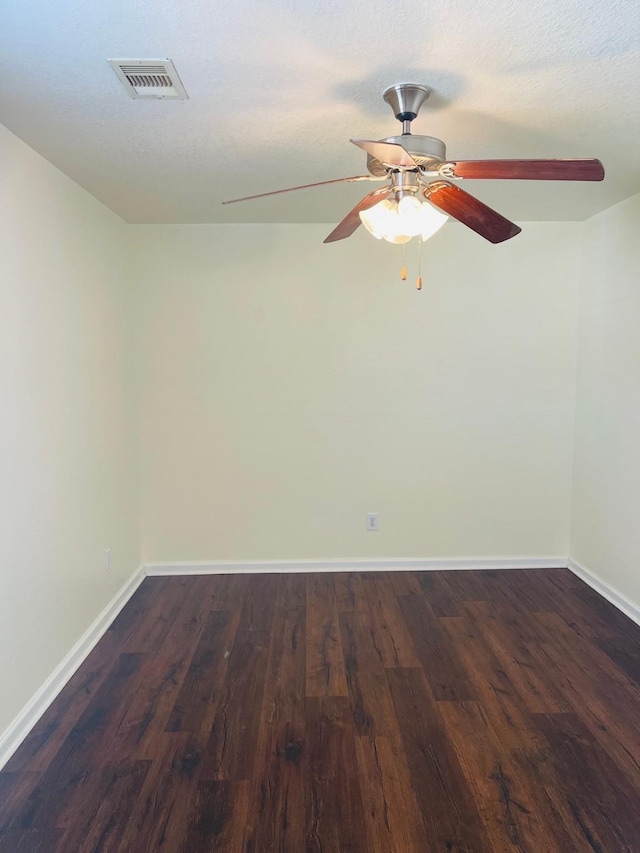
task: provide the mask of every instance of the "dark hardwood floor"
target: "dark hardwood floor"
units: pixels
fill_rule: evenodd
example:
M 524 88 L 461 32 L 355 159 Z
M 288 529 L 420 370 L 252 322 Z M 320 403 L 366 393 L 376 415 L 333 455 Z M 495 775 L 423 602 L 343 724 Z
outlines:
M 446 851 L 600 851 L 640 851 L 640 629 L 569 572 L 561 569 L 472 572 L 240 575 L 147 579 L 0 775 L 0 850 L 9 853 L 116 851 L 295 853 Z

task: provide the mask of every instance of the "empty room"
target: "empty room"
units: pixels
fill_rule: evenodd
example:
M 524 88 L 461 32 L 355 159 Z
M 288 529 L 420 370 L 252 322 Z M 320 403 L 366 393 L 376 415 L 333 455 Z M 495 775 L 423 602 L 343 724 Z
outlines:
M 640 850 L 640 421 L 640 12 L 635 0 L 562 0 L 361 4 L 238 0 L 234 3 L 4 0 L 0 13 L 0 853 L 499 853 L 633 853 Z

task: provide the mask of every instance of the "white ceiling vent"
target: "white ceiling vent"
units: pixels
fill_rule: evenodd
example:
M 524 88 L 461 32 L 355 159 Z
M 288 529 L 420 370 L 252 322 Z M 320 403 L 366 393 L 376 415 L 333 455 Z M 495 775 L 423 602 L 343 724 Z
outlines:
M 109 62 L 131 98 L 170 99 L 187 100 L 188 96 L 182 84 L 172 61 L 167 59 L 111 59 Z

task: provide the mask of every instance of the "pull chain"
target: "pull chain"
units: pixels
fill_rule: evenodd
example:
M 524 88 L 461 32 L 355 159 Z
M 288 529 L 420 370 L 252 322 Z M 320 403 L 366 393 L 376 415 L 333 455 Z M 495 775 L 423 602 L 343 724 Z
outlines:
M 419 243 L 418 271 L 418 275 L 416 283 L 416 289 L 421 291 L 422 287 L 421 266 L 421 261 L 422 245 L 423 241 L 421 237 L 418 237 Z
M 403 244 L 402 264 L 401 271 L 401 280 L 406 282 L 407 276 L 407 272 L 405 263 L 406 251 L 406 244 Z

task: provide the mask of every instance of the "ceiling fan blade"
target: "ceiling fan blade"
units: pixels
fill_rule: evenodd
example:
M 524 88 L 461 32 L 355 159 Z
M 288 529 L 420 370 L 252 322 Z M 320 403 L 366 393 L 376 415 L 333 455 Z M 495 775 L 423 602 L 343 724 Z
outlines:
M 604 177 L 604 167 L 598 159 L 553 159 L 551 160 L 493 160 L 457 161 L 447 165 L 453 166 L 453 176 L 468 179 L 497 179 L 542 180 L 591 181 L 602 181 Z
M 387 197 L 391 191 L 391 187 L 385 187 L 373 191 L 364 197 L 347 215 L 325 239 L 323 242 L 328 243 L 337 241 L 349 237 L 361 224 L 359 213 L 370 208 Z
M 391 166 L 399 166 L 411 168 L 417 168 L 419 165 L 405 149 L 403 146 L 397 143 L 392 143 L 376 141 L 351 139 L 352 143 L 361 148 L 374 157 L 382 163 Z
M 520 233 L 521 228 L 458 187 L 447 182 L 439 182 L 429 186 L 426 195 L 431 203 L 494 244 L 510 239 Z
M 373 176 L 368 175 L 364 176 L 358 176 L 335 179 L 304 185 L 263 193 L 221 202 L 223 205 L 261 198 L 298 190 L 311 188 L 319 186 L 344 182 L 354 182 L 366 180 L 376 180 Z

